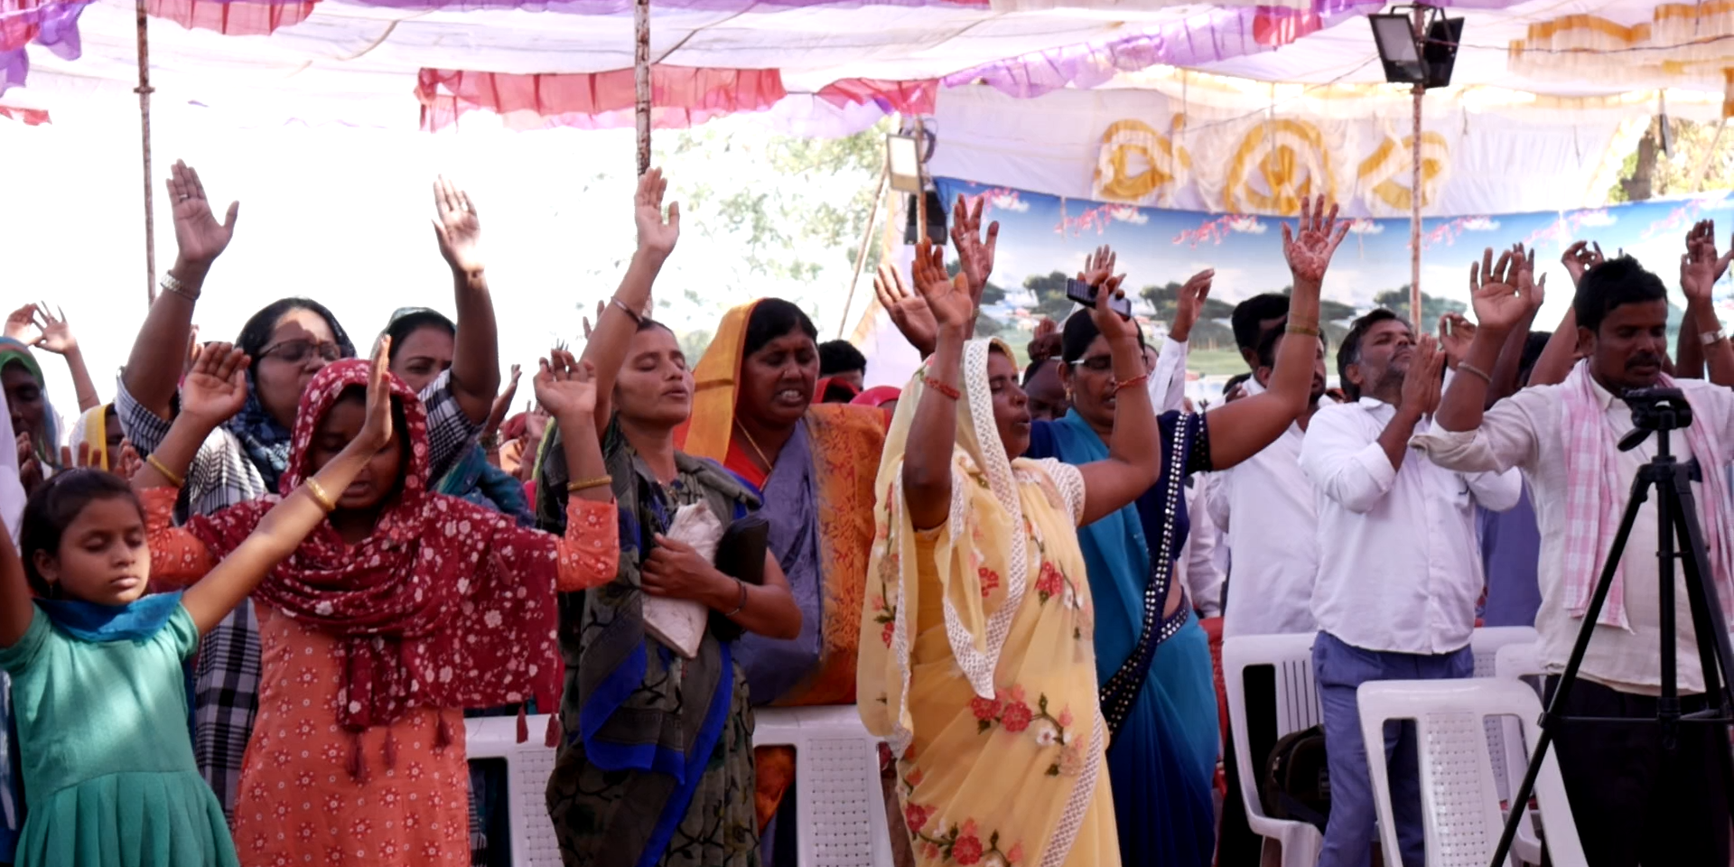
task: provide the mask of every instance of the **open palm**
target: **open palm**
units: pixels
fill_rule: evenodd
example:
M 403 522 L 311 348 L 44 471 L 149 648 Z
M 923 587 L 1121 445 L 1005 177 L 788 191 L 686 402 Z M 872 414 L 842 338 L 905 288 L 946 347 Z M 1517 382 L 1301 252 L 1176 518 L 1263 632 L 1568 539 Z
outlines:
M 433 225 L 442 255 L 455 272 L 474 273 L 483 269 L 481 250 L 479 216 L 467 193 L 441 176 L 434 183 L 433 188 L 436 211 Z
M 596 403 L 595 365 L 587 361 L 580 361 L 565 350 L 556 350 L 540 362 L 539 369 L 533 381 L 537 399 L 545 409 L 557 418 L 568 420 L 590 417 L 594 412 Z
M 250 361 L 245 353 L 228 343 L 212 343 L 201 348 L 192 368 L 181 385 L 180 396 L 182 414 L 202 421 L 214 427 L 234 416 L 245 406 L 247 395 L 246 370 Z
M 1482 262 L 1471 264 L 1471 293 L 1473 308 L 1481 327 L 1490 327 L 1504 330 L 1515 326 L 1527 310 L 1527 301 L 1520 292 L 1522 257 L 1514 258 L 1511 250 L 1502 253 L 1497 263 L 1493 260 L 1491 248 L 1486 248 Z
M 960 272 L 955 278 L 948 275 L 943 261 L 944 247 L 935 247 L 925 238 L 918 242 L 911 274 L 917 291 L 925 301 L 938 325 L 943 328 L 960 328 L 966 331 L 975 314 L 975 301 L 971 294 L 967 276 Z
M 1292 231 L 1286 222 L 1282 227 L 1284 253 L 1296 283 L 1312 286 L 1320 285 L 1336 250 L 1348 232 L 1351 222 L 1345 220 L 1340 227 L 1337 223 L 1337 206 L 1333 204 L 1325 211 L 1326 199 L 1321 194 L 1315 202 L 1302 198 L 1301 213 L 1296 229 Z
M 663 212 L 663 203 L 668 184 L 658 167 L 649 171 L 640 177 L 634 200 L 634 217 L 637 231 L 639 248 L 644 251 L 666 257 L 676 246 L 680 232 L 680 215 L 678 202 L 668 203 L 666 219 Z
M 209 264 L 223 252 L 231 241 L 238 213 L 238 202 L 231 202 L 223 222 L 219 223 L 216 219 L 196 170 L 178 160 L 172 168 L 167 185 L 173 204 L 173 222 L 180 258 L 188 262 Z
M 936 347 L 939 324 L 925 297 L 906 288 L 894 265 L 882 262 L 874 281 L 875 292 L 879 302 L 886 310 L 899 332 L 923 355 L 931 353 Z

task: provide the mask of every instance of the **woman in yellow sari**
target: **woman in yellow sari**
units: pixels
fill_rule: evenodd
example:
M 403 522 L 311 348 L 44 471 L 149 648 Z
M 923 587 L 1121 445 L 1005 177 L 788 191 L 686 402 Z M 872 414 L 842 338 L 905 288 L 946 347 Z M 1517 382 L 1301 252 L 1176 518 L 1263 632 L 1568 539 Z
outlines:
M 1004 865 L 1110 867 L 1121 863 L 1105 761 L 1106 731 L 1097 700 L 1093 636 L 1093 604 L 1076 528 L 1125 506 L 1153 484 L 1160 473 L 1161 450 L 1135 447 L 1157 438 L 1156 421 L 1142 383 L 1146 373 L 1134 326 L 1106 307 L 1118 281 L 1101 280 L 1095 319 L 1110 343 L 1115 374 L 1123 386 L 1108 460 L 1079 466 L 1020 458 L 1029 443 L 1030 415 L 1011 351 L 1002 342 L 966 341 L 975 309 L 965 279 L 947 280 L 941 258 L 922 245 L 916 256 L 915 281 L 941 327 L 937 349 L 902 394 L 877 477 L 876 534 L 861 625 L 858 706 L 868 731 L 887 738 L 898 757 L 899 793 L 918 864 L 927 865 Z

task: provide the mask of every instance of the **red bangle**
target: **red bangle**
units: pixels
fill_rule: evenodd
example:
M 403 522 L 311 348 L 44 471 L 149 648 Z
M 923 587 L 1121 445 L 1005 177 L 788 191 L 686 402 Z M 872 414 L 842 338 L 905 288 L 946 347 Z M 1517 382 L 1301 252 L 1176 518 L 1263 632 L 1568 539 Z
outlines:
M 1148 380 L 1148 373 L 1136 376 L 1130 379 L 1116 382 L 1114 391 L 1117 393 L 1121 389 L 1141 384 Z
M 929 387 L 946 397 L 952 400 L 959 400 L 961 395 L 958 389 L 935 378 L 929 375 L 923 377 L 923 382 Z

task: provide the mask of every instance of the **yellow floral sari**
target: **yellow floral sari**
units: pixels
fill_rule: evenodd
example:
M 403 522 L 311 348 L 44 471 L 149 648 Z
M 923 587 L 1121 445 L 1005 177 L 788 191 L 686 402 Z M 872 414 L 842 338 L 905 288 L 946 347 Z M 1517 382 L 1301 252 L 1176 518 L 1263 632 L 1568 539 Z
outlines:
M 900 401 L 878 474 L 875 538 L 861 627 L 858 687 L 860 715 L 870 732 L 888 739 L 898 759 L 899 794 L 918 863 L 925 865 L 986 865 L 1115 867 L 1120 861 L 1104 753 L 1107 733 L 1098 708 L 1093 643 L 1093 604 L 1075 528 L 1083 506 L 1083 482 L 1076 468 L 1051 460 L 1007 459 L 995 427 L 986 369 L 990 342 L 974 340 L 965 346 L 949 520 L 934 531 L 914 531 L 902 499 L 901 472 L 910 424 L 926 388 L 918 371 Z

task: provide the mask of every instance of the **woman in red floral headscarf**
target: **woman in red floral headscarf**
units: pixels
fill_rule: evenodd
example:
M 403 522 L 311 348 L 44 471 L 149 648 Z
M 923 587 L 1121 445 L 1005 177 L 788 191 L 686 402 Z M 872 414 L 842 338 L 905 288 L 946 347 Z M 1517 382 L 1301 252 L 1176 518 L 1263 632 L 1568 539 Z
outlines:
M 394 377 L 391 382 L 400 441 L 374 458 L 347 490 L 329 493 L 330 518 L 264 580 L 252 598 L 258 603 L 263 664 L 258 715 L 245 757 L 233 823 L 238 853 L 243 865 L 468 865 L 467 775 L 461 709 L 537 700 L 538 707 L 557 708 L 562 671 L 555 645 L 556 593 L 605 584 L 617 571 L 617 523 L 596 436 L 567 440 L 565 457 L 576 465 L 565 538 L 520 528 L 510 519 L 455 498 L 429 493 L 425 410 L 413 391 Z M 145 492 L 155 578 L 176 584 L 194 581 L 242 541 L 271 506 L 265 500 L 242 504 L 171 529 L 174 487 Z M 312 380 L 299 405 L 283 490 L 291 490 L 353 437 L 368 369 L 364 361 L 329 364 Z M 206 435 L 245 401 L 244 385 L 194 375 L 181 387 L 182 412 L 143 475 L 177 479 Z M 576 431 L 592 430 L 595 390 L 591 372 L 561 351 L 535 377 L 541 404 Z

